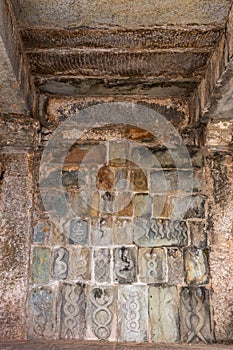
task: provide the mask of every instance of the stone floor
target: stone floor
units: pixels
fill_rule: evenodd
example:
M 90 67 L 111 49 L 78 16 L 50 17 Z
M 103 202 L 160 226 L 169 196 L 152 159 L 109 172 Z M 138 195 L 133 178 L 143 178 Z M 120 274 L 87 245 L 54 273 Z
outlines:
M 83 342 L 71 341 L 23 341 L 19 342 L 0 342 L 0 350 L 30 350 L 34 349 L 41 350 L 101 350 L 126 350 L 130 349 L 135 350 L 141 350 L 145 349 L 152 350 L 207 350 L 209 349 L 214 350 L 233 350 L 233 345 L 214 344 L 204 345 L 186 345 L 176 344 L 170 345 L 142 343 L 127 344 L 125 343 L 108 343 L 100 341 L 96 342 L 88 341 Z

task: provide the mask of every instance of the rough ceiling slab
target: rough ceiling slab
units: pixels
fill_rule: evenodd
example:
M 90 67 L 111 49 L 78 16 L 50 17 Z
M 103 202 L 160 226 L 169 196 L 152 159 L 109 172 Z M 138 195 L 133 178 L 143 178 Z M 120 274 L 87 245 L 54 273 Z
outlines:
M 85 26 L 89 27 L 104 26 L 136 27 L 143 26 L 150 27 L 150 26 L 171 24 L 180 26 L 194 24 L 203 25 L 208 25 L 213 24 L 220 25 L 227 20 L 228 12 L 232 0 L 215 0 L 211 1 L 207 0 L 176 0 L 172 1 L 168 0 L 162 1 L 146 0 L 148 1 L 134 0 L 115 0 L 111 1 L 105 0 L 96 0 L 92 1 L 80 0 L 76 1 L 72 0 L 53 0 L 49 1 L 43 0 L 13 0 L 16 16 L 20 25 L 34 25 L 42 27 L 47 26 L 64 28 Z

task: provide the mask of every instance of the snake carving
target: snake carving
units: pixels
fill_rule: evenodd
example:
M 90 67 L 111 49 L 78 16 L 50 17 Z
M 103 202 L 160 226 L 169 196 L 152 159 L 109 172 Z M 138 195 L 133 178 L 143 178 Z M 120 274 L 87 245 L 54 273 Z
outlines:
M 195 337 L 197 337 L 206 344 L 207 342 L 202 332 L 203 328 L 205 324 L 205 318 L 203 312 L 203 302 L 205 297 L 205 293 L 203 289 L 199 287 L 199 288 L 195 289 L 192 291 L 187 288 L 184 289 L 182 295 L 182 302 L 186 310 L 187 315 L 185 319 L 185 324 L 188 331 L 187 336 L 187 341 L 188 343 L 192 342 Z
M 64 289 L 63 308 L 64 320 L 62 325 L 63 329 L 63 337 L 66 339 L 71 339 L 75 338 L 75 331 L 78 325 L 78 318 L 80 311 L 79 304 L 80 302 L 81 290 L 79 290 L 78 285 L 65 285 Z
M 92 303 L 94 307 L 94 310 L 92 314 L 92 319 L 94 326 L 94 335 L 101 340 L 106 340 L 110 337 L 111 333 L 111 330 L 110 325 L 113 319 L 113 314 L 109 308 L 112 304 L 114 299 L 114 296 L 111 290 L 106 288 L 95 288 L 90 295 L 90 298 Z
M 63 279 L 67 277 L 67 273 L 68 265 L 67 267 L 68 259 L 68 253 L 66 249 L 64 248 L 58 248 L 60 249 L 56 250 L 54 257 L 54 277 L 59 279 Z

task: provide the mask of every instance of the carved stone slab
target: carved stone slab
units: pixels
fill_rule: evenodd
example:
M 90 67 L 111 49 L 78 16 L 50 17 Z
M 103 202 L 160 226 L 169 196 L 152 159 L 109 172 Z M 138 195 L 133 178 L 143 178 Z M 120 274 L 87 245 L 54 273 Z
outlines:
M 109 246 L 113 244 L 114 236 L 114 227 L 113 222 L 111 217 L 105 216 L 107 217 L 102 217 L 99 219 L 93 219 L 91 225 L 91 241 L 94 246 L 104 246 L 108 245 Z
M 137 285 L 119 285 L 118 306 L 118 341 L 137 342 L 141 342 L 148 340 L 148 296 L 147 286 Z
M 202 287 L 186 287 L 182 289 L 181 296 L 181 304 L 180 308 L 181 316 L 181 331 L 182 341 L 190 343 L 197 343 L 202 342 L 207 343 L 211 342 L 212 338 L 211 333 L 210 317 L 209 302 L 209 294 L 208 290 Z
M 168 283 L 171 285 L 181 284 L 184 283 L 184 268 L 183 257 L 183 253 L 180 249 L 174 248 L 172 248 L 167 250 L 168 268 Z
M 154 219 L 148 220 L 140 218 L 134 220 L 134 241 L 136 245 L 143 247 L 178 246 L 185 246 L 188 242 L 188 235 L 186 223 L 182 221 L 174 220 L 170 220 Z
M 115 326 L 116 320 L 115 299 L 115 288 L 112 286 L 98 286 L 94 287 L 90 286 L 88 296 L 87 319 L 87 339 L 111 340 L 115 340 L 116 333 Z
M 115 248 L 114 251 L 114 281 L 120 283 L 127 283 L 136 282 L 137 262 L 137 251 L 136 247 L 123 247 L 119 248 Z
M 50 339 L 54 338 L 55 328 L 55 320 L 53 319 L 54 309 L 54 298 L 53 291 L 49 288 L 41 287 L 37 287 L 31 291 L 29 296 L 28 311 L 28 339 Z
M 88 239 L 88 225 L 86 221 L 79 219 L 72 219 L 70 222 L 69 242 L 71 244 L 85 245 L 87 243 Z
M 85 299 L 85 286 L 80 284 L 63 284 L 61 291 L 61 309 L 60 332 L 60 339 L 84 339 L 85 321 L 86 302 Z
M 166 282 L 166 269 L 167 271 L 166 262 L 166 255 L 164 249 L 160 248 L 139 248 L 139 261 L 138 265 L 139 271 L 139 278 L 141 282 L 148 283 L 161 283 Z
M 71 248 L 70 246 L 69 264 L 68 278 L 75 280 L 86 281 L 90 280 L 90 250 L 86 247 L 73 246 Z
M 68 271 L 68 263 L 69 255 L 68 251 L 64 248 L 61 247 L 54 252 L 53 267 L 53 277 L 56 279 L 64 279 L 67 277 Z
M 94 272 L 95 282 L 100 282 L 98 283 L 106 282 L 110 283 L 110 259 L 111 261 L 110 249 L 106 248 L 101 248 L 103 249 L 98 249 L 94 250 Z
M 180 340 L 179 329 L 178 299 L 178 295 L 176 287 L 157 287 L 151 286 L 149 289 L 149 311 L 151 326 L 152 341 L 161 343 L 168 342 L 176 342 Z

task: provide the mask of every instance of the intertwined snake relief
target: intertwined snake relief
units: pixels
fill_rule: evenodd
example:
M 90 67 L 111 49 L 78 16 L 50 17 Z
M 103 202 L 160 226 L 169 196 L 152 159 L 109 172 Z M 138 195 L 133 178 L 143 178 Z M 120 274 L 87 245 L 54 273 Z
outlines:
M 78 317 L 80 313 L 80 307 L 79 307 L 81 300 L 82 288 L 78 285 L 66 285 L 64 286 L 63 297 L 63 302 L 62 309 L 64 316 L 62 327 L 63 328 L 62 335 L 65 339 L 71 339 L 76 338 L 76 336 L 75 332 L 78 326 Z
M 112 291 L 110 289 L 102 288 L 94 288 L 90 294 L 90 298 L 92 303 L 95 308 L 93 312 L 92 313 L 92 319 L 94 326 L 94 335 L 101 340 L 106 340 L 110 337 L 111 333 L 111 330 L 110 325 L 113 319 L 113 313 L 111 312 L 109 308 L 112 304 L 114 299 L 114 295 Z
M 187 342 L 189 343 L 193 341 L 196 336 L 203 342 L 208 343 L 204 336 L 202 332 L 206 321 L 205 316 L 203 313 L 203 305 L 205 297 L 205 292 L 203 288 L 200 287 L 193 290 L 186 288 L 182 291 L 181 299 L 184 307 L 186 311 L 186 316 L 184 321 L 186 327 L 188 331 L 187 336 Z
M 127 323 L 126 321 L 127 332 L 134 333 L 139 333 L 140 331 L 140 317 L 141 319 L 140 312 L 141 306 L 138 293 L 137 292 L 133 292 L 128 295 L 129 296 L 124 296 L 124 297 L 126 304 L 126 315 Z
M 35 334 L 38 338 L 43 337 L 46 333 L 50 333 L 52 330 L 52 324 L 50 324 L 51 320 L 53 303 L 53 297 L 52 292 L 50 289 L 44 288 L 39 288 L 32 291 L 32 299 L 34 314 L 34 318 L 33 322 L 34 324 L 33 329 Z

